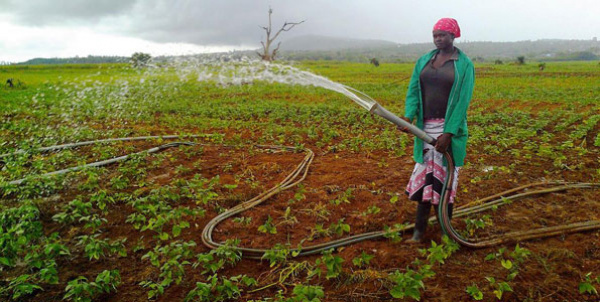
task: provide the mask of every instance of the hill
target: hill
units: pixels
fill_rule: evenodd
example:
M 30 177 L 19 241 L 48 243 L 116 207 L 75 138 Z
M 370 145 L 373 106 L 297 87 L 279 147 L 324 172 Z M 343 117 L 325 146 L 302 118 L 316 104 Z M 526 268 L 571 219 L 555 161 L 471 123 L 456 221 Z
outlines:
M 304 36 L 282 42 L 280 54 L 282 58 L 293 60 L 335 60 L 363 62 L 375 57 L 381 62 L 413 61 L 427 51 L 433 49 L 433 43 L 398 44 L 390 41 L 376 40 L 343 39 L 320 36 Z M 502 42 L 480 41 L 467 41 L 455 40 L 455 45 L 465 52 L 472 58 L 477 61 L 512 60 L 519 56 L 524 56 L 527 60 L 546 61 L 587 60 L 600 60 L 600 43 L 596 38 L 588 40 L 567 40 L 551 39 L 531 41 Z
M 382 40 L 356 39 L 311 35 L 290 38 L 281 42 L 278 59 L 299 61 L 306 60 L 326 60 L 360 62 L 368 62 L 372 58 L 376 58 L 381 62 L 412 62 L 424 53 L 434 48 L 433 43 L 421 43 L 403 44 Z M 588 40 L 568 40 L 550 39 L 530 41 L 502 42 L 456 40 L 455 45 L 465 52 L 475 61 L 513 61 L 520 56 L 524 56 L 527 61 L 587 61 L 600 59 L 600 41 L 595 38 Z M 129 62 L 129 57 L 109 56 L 89 56 L 85 57 L 63 58 L 36 58 L 18 64 L 32 65 L 47 64 L 107 63 Z M 225 55 L 234 57 L 243 56 L 256 57 L 256 50 L 212 54 L 208 56 L 221 56 Z M 155 57 L 154 61 L 161 61 L 171 57 Z

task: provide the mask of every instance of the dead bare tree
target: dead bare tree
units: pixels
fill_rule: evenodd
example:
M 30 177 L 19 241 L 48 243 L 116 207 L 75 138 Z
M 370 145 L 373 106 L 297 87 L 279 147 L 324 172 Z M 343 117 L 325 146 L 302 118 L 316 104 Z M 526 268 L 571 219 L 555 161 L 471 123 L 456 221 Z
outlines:
M 281 32 L 290 30 L 297 25 L 298 25 L 306 21 L 296 22 L 285 22 L 283 26 L 271 37 L 272 32 L 271 17 L 273 10 L 269 7 L 269 22 L 268 27 L 259 26 L 266 31 L 266 42 L 261 41 L 263 48 L 263 53 L 256 52 L 262 60 L 267 61 L 273 61 L 281 44 L 281 42 L 278 43 L 276 48 L 270 53 L 270 48 L 272 44 L 277 38 Z

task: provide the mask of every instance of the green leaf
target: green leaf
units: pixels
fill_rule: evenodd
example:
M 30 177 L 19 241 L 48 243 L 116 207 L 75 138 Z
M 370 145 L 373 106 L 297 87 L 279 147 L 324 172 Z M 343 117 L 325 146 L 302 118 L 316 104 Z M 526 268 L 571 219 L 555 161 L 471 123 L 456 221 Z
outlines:
M 501 263 L 503 267 L 509 270 L 513 267 L 513 264 L 511 260 L 501 260 Z
M 597 289 L 591 284 L 587 282 L 583 282 L 579 284 L 579 292 L 583 294 L 583 293 L 594 294 L 598 294 Z
M 178 237 L 181 233 L 182 229 L 179 225 L 173 225 L 172 232 L 172 233 L 174 237 Z
M 494 290 L 493 292 L 496 296 L 498 300 L 501 300 L 502 298 L 503 292 L 500 290 Z
M 401 299 L 405 297 L 405 294 L 403 290 L 398 286 L 395 287 L 391 289 L 393 290 L 389 291 L 393 298 Z
M 0 257 L 0 264 L 2 264 L 6 266 L 12 266 L 11 263 L 11 262 L 8 258 L 4 257 Z
M 475 284 L 474 285 L 467 287 L 466 292 L 474 299 L 480 301 L 478 300 L 483 300 L 483 294 Z
M 164 232 L 162 232 L 161 234 L 160 232 L 159 239 L 164 241 L 168 240 L 170 236 L 169 235 L 168 233 Z

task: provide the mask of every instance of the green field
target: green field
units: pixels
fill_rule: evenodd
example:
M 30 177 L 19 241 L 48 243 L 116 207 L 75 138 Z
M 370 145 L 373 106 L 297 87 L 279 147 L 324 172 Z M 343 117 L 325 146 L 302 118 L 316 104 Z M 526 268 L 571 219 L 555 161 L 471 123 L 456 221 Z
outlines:
M 285 249 L 327 241 L 414 221 L 414 204 L 404 198 L 404 188 L 412 170 L 412 139 L 381 118 L 372 115 L 342 95 L 317 87 L 255 81 L 226 86 L 209 81 L 199 81 L 194 69 L 163 68 L 135 70 L 126 65 L 0 66 L 0 80 L 15 79 L 16 87 L 0 87 L 0 154 L 27 151 L 0 159 L 0 301 L 214 301 L 317 301 L 382 301 L 397 297 L 430 301 L 472 301 L 482 295 L 485 301 L 597 301 L 600 297 L 600 231 L 596 230 L 474 250 L 441 240 L 439 226 L 429 226 L 428 244 L 410 245 L 402 243 L 411 234 L 391 234 L 388 239 L 365 241 L 319 255 L 295 257 Z M 470 136 L 466 164 L 461 173 L 457 203 L 464 204 L 505 190 L 538 181 L 600 182 L 600 65 L 596 62 L 550 62 L 542 72 L 536 64 L 514 65 L 476 64 L 476 86 L 468 117 Z M 565 191 L 529 198 L 492 211 L 454 220 L 458 229 L 479 238 L 513 231 L 600 219 L 598 189 Z M 367 64 L 319 61 L 298 63 L 294 65 L 365 92 L 393 112 L 402 115 L 404 98 L 413 64 L 384 64 L 378 67 Z M 220 225 L 215 237 L 228 245 L 213 251 L 202 245 L 200 234 L 207 222 L 219 213 L 253 197 L 277 183 L 303 159 L 302 148 L 311 149 L 316 155 L 305 182 Z M 108 138 L 172 134 L 202 136 L 191 140 L 205 145 L 176 147 L 152 154 L 141 154 L 121 163 L 50 177 L 37 175 L 140 151 L 166 143 L 162 140 L 106 143 L 41 154 L 36 148 L 67 143 Z M 271 249 L 262 261 L 243 258 L 234 246 Z M 294 146 L 295 152 L 271 152 L 256 145 Z M 26 178 L 20 186 L 8 182 Z

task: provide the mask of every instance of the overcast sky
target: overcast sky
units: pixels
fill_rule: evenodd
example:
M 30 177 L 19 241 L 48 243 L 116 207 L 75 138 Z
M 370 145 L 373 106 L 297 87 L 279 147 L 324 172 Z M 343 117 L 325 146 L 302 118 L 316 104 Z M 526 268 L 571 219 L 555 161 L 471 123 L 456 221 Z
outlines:
M 311 34 L 366 39 L 381 39 L 399 43 L 430 42 L 432 26 L 440 17 L 452 17 L 458 20 L 463 36 L 456 41 L 513 41 L 547 39 L 591 39 L 600 35 L 600 0 L 506 0 L 498 1 L 476 0 L 290 0 L 37 0 L 0 0 L 0 61 L 18 62 L 37 57 L 63 57 L 95 55 L 115 55 L 128 56 L 137 51 L 149 52 L 154 55 L 183 54 L 257 48 L 265 35 L 259 25 L 266 26 L 269 6 L 273 9 L 273 26 L 278 28 L 285 22 L 307 21 L 281 36 L 281 40 L 298 35 Z

